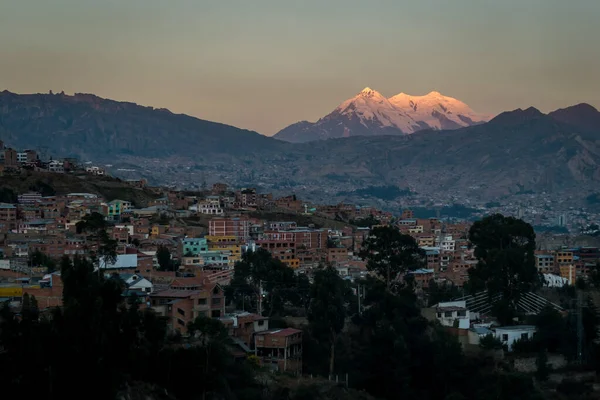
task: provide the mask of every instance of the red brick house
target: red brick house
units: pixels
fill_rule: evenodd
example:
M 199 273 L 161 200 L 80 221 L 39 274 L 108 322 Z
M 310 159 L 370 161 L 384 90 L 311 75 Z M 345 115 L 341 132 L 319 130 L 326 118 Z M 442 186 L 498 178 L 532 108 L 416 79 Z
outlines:
M 169 289 L 153 293 L 150 297 L 151 307 L 160 315 L 168 318 L 168 325 L 169 329 L 181 332 L 183 334 L 187 333 L 187 325 L 199 316 L 203 316 L 211 318 L 219 318 L 225 314 L 225 303 L 224 292 L 220 285 L 216 284 L 208 284 L 197 290 L 187 290 Z
M 272 330 L 257 333 L 254 337 L 254 341 L 255 355 L 260 359 L 261 365 L 269 367 L 275 371 L 284 372 L 288 372 L 299 375 L 302 373 L 302 331 L 291 328 Z

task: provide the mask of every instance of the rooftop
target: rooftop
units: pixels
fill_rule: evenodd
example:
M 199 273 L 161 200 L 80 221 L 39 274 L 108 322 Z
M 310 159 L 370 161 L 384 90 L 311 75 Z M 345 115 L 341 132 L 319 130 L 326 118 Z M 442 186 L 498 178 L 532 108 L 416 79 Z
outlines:
M 275 336 L 284 337 L 299 333 L 302 333 L 302 331 L 297 329 L 291 328 L 286 328 L 284 329 L 272 330 L 263 332 L 255 333 L 258 335 L 270 335 Z
M 197 295 L 201 294 L 201 290 L 176 290 L 168 289 L 170 290 L 165 290 L 157 292 L 151 294 L 151 297 L 175 298 L 181 298 L 181 299 L 189 297 L 193 295 Z
M 508 326 L 498 327 L 494 328 L 497 330 L 508 331 L 531 331 L 536 330 L 536 327 L 532 325 L 518 325 L 514 326 Z

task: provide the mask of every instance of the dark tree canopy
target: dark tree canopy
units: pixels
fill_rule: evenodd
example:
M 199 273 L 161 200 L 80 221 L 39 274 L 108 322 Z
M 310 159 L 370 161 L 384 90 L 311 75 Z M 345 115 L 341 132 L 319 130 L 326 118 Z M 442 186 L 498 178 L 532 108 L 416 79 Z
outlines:
M 311 335 L 319 341 L 327 343 L 330 351 L 329 374 L 334 374 L 335 358 L 335 350 L 338 337 L 344 326 L 347 313 L 346 306 L 346 298 L 349 294 L 348 286 L 333 267 L 329 266 L 316 272 L 314 276 L 314 281 L 310 291 L 311 297 L 308 315 L 308 320 L 310 325 Z
M 479 261 L 475 268 L 469 269 L 469 286 L 471 291 L 488 290 L 490 297 L 500 293 L 502 300 L 497 305 L 495 312 L 502 315 L 505 323 L 512 319 L 521 292 L 528 291 L 535 287 L 540 281 L 535 263 L 534 252 L 536 247 L 535 240 L 535 234 L 532 226 L 522 220 L 511 217 L 505 217 L 500 214 L 494 214 L 474 223 L 469 232 L 469 239 L 475 249 L 474 254 Z
M 425 266 L 425 255 L 423 250 L 419 248 L 418 244 L 412 236 L 403 234 L 395 227 L 384 226 L 374 228 L 364 242 L 360 254 L 363 259 L 367 260 L 367 269 L 376 273 L 385 280 L 388 291 L 392 284 L 408 272 Z
M 101 230 L 105 230 L 108 226 L 108 225 L 103 215 L 97 212 L 91 212 L 93 213 L 84 216 L 81 221 L 76 223 L 76 229 L 77 233 L 96 233 Z
M 159 246 L 157 250 L 156 255 L 157 261 L 159 265 L 159 269 L 162 271 L 171 271 L 173 268 L 173 263 L 171 253 L 167 247 L 163 246 Z
M 267 250 L 259 248 L 257 251 L 245 253 L 240 261 L 236 263 L 233 277 L 229 285 L 226 289 L 226 297 L 236 303 L 237 308 L 258 312 L 260 298 L 263 315 L 270 316 L 283 315 L 286 304 L 304 308 L 308 306 L 309 291 L 310 285 L 306 276 L 295 274 L 293 269 L 279 260 L 273 258 Z

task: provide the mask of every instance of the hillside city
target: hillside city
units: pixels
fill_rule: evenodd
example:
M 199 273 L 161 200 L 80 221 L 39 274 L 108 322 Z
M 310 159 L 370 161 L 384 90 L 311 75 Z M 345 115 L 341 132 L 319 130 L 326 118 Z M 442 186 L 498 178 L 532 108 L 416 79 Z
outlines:
M 264 250 L 268 257 L 310 284 L 326 265 L 351 286 L 359 305 L 365 295 L 360 282 L 375 275 L 364 252 L 365 245 L 377 228 L 389 227 L 413 241 L 423 256 L 423 263 L 400 279 L 409 277 L 427 319 L 447 329 L 465 348 L 481 346 L 484 337 L 495 337 L 509 354 L 520 338 L 531 338 L 536 328 L 530 325 L 499 326 L 490 315 L 493 306 L 483 292 L 476 294 L 468 290 L 469 273 L 479 262 L 469 236 L 474 220 L 499 211 L 521 217 L 537 215 L 535 224 L 542 226 L 537 208 L 531 207 L 502 208 L 497 203 L 476 211 L 467 219 L 441 216 L 419 217 L 410 206 L 396 214 L 373 207 L 346 203 L 318 204 L 290 195 L 280 197 L 251 188 L 235 188 L 221 182 L 192 190 L 150 186 L 145 179 L 122 180 L 110 177 L 105 168 L 88 164 L 79 165 L 76 159 L 42 160 L 35 150 L 20 151 L 1 145 L 0 177 L 24 179 L 31 176 L 51 178 L 59 176 L 82 181 L 106 179 L 129 190 L 122 192 L 126 198 L 108 197 L 98 193 L 78 192 L 58 193 L 41 178 L 28 190 L 16 191 L 7 186 L 0 189 L 0 301 L 14 310 L 25 310 L 33 300 L 41 315 L 51 315 L 53 309 L 64 307 L 61 259 L 95 259 L 95 271 L 109 279 L 118 279 L 123 283 L 122 300 L 143 310 L 151 310 L 165 321 L 169 334 L 186 338 L 194 335 L 194 323 L 199 317 L 219 321 L 231 339 L 230 350 L 235 357 L 256 357 L 257 364 L 269 370 L 299 376 L 304 375 L 307 362 L 303 357 L 307 331 L 306 311 L 288 308 L 289 315 L 272 319 L 264 308 L 277 287 L 261 281 L 255 294 L 239 297 L 236 270 Z M 568 308 L 561 301 L 561 290 L 594 279 L 600 267 L 597 215 L 572 210 L 553 216 L 563 231 L 538 234 L 535 265 L 544 293 L 525 293 L 518 302 L 531 315 L 542 313 L 549 307 L 564 313 Z M 553 356 L 550 362 L 556 369 L 568 362 L 564 356 Z M 436 290 L 447 291 L 447 295 L 434 302 Z

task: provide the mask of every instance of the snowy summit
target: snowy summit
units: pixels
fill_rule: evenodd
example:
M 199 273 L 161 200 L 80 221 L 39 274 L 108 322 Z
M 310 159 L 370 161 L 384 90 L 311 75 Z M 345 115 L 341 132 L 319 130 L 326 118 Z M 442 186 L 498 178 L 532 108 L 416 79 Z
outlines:
M 411 134 L 418 131 L 427 129 L 440 130 L 450 130 L 475 125 L 488 121 L 489 117 L 475 112 L 467 105 L 461 101 L 434 91 L 422 96 L 414 96 L 403 93 L 387 98 L 380 93 L 370 88 L 366 87 L 355 96 L 343 102 L 331 113 L 314 123 L 304 122 L 294 124 L 277 133 L 274 137 L 291 142 L 303 142 L 322 139 L 351 136 L 367 136 L 396 134 Z

